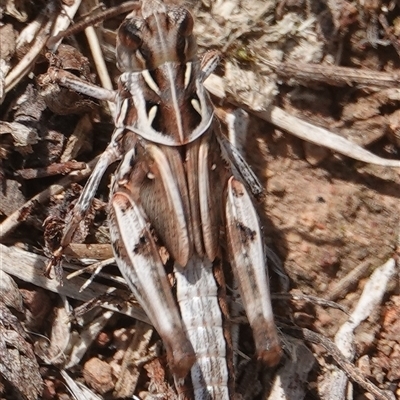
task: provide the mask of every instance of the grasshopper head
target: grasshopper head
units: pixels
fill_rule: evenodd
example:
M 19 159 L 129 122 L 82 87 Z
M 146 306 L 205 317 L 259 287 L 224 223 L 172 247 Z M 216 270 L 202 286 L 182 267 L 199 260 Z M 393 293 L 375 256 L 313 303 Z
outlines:
M 117 38 L 117 57 L 118 67 L 125 72 L 137 72 L 145 69 L 152 70 L 167 62 L 186 63 L 197 59 L 197 46 L 193 31 L 193 18 L 189 11 L 182 7 L 174 6 L 168 6 L 157 0 L 143 1 L 141 11 L 129 14 L 119 28 Z

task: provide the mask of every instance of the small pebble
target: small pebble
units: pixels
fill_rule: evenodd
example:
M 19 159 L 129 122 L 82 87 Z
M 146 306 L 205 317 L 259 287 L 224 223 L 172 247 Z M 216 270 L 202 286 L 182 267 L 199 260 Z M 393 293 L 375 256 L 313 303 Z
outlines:
M 98 393 L 103 394 L 113 389 L 114 387 L 114 383 L 112 379 L 112 369 L 109 364 L 99 359 L 100 358 L 93 357 L 85 363 L 83 370 L 83 375 L 85 380 L 87 384 L 98 392 Z
M 286 189 L 285 185 L 281 182 L 281 180 L 279 176 L 272 177 L 274 178 L 269 179 L 267 188 L 268 192 L 280 197 L 281 197 L 285 194 L 286 190 Z

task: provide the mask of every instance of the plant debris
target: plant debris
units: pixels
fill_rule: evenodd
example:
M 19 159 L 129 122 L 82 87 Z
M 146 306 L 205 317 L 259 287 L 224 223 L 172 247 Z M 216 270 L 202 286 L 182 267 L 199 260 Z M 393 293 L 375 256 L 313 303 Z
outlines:
M 398 281 L 400 222 L 400 100 L 398 84 L 400 61 L 398 39 L 400 5 L 393 1 L 367 2 L 347 1 L 333 2 L 249 0 L 186 0 L 186 4 L 194 15 L 200 55 L 210 50 L 221 52 L 221 64 L 207 82 L 224 129 L 238 150 L 234 157 L 248 159 L 261 183 L 264 193 L 256 195 L 270 259 L 272 292 L 284 292 L 274 296 L 274 309 L 286 355 L 275 370 L 262 370 L 252 358 L 254 350 L 244 316 L 232 290 L 232 307 L 237 311 L 233 323 L 237 333 L 235 352 L 238 375 L 237 390 L 244 399 L 327 399 L 400 398 L 400 306 Z M 57 248 L 65 221 L 81 188 L 76 183 L 84 184 L 113 132 L 114 94 L 118 73 L 114 53 L 117 26 L 137 2 L 82 0 L 37 2 L 5 0 L 0 5 L 0 271 L 0 396 L 5 399 L 55 399 L 177 398 L 161 342 L 114 266 L 106 221 L 106 205 L 112 167 L 104 178 L 91 211 L 78 230 L 61 269 L 50 280 L 43 276 L 49 249 Z M 53 83 L 54 68 L 60 68 L 64 81 L 78 78 L 104 89 L 102 100 L 95 100 Z

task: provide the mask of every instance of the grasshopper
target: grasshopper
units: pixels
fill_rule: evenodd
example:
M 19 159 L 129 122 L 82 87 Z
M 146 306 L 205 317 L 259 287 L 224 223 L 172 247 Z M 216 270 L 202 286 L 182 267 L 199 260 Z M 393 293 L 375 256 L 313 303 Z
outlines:
M 158 0 L 143 0 L 140 7 L 129 14 L 118 29 L 116 52 L 118 68 L 122 71 L 115 94 L 116 109 L 115 128 L 110 143 L 100 158 L 66 224 L 60 246 L 53 254 L 52 265 L 59 263 L 64 249 L 68 246 L 78 225 L 89 209 L 100 181 L 108 166 L 117 161 L 121 162 L 112 181 L 108 215 L 112 245 L 118 266 L 129 286 L 161 337 L 166 349 L 168 363 L 173 373 L 180 398 L 209 399 L 234 399 L 234 377 L 229 328 L 229 312 L 224 298 L 225 286 L 220 257 L 227 255 L 254 337 L 257 358 L 268 365 L 274 366 L 280 359 L 281 351 L 272 311 L 263 241 L 259 221 L 249 193 L 260 191 L 255 177 L 239 153 L 223 136 L 210 99 L 203 84 L 218 63 L 218 56 L 212 52 L 199 61 L 193 29 L 193 17 L 184 7 L 167 5 Z M 176 284 L 176 299 L 166 271 L 166 257 L 160 253 L 167 252 L 169 265 L 173 267 Z M 62 71 L 53 70 L 53 76 L 61 76 Z M 68 79 L 58 79 L 68 87 Z M 80 84 L 77 90 L 84 92 L 84 85 Z

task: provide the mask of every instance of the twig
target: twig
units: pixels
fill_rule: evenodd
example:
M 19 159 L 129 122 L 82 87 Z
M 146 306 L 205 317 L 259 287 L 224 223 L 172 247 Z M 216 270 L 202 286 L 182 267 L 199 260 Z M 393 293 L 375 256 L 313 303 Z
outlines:
M 304 140 L 308 141 L 317 145 L 322 146 L 349 157 L 363 162 L 383 166 L 400 168 L 400 161 L 381 158 L 348 140 L 325 129 L 311 124 L 289 114 L 279 107 L 271 107 L 270 110 L 253 113 L 263 119 L 268 121 L 277 126 Z
M 67 277 L 68 280 L 76 277 L 85 273 L 89 273 L 96 274 L 96 272 L 100 267 L 100 269 L 104 268 L 104 267 L 112 264 L 116 262 L 114 258 L 110 258 L 99 262 L 94 263 L 86 267 L 82 268 L 79 269 L 69 274 Z
M 325 83 L 334 86 L 361 86 L 370 88 L 392 88 L 400 86 L 400 74 L 394 73 L 388 73 L 384 72 L 331 65 L 325 65 L 305 63 L 296 63 L 290 62 L 276 63 L 262 58 L 261 61 L 273 69 L 278 76 L 289 80 L 293 79 L 302 82 L 316 82 Z
M 369 317 L 374 310 L 381 302 L 386 290 L 389 281 L 394 275 L 396 271 L 396 261 L 391 257 L 387 262 L 375 270 L 364 287 L 362 294 L 356 307 L 352 313 L 349 319 L 339 330 L 335 337 L 335 341 L 338 346 L 346 357 L 353 357 L 353 348 L 352 343 L 353 333 L 356 327 L 364 320 Z
M 58 16 L 51 34 L 52 38 L 60 32 L 65 30 L 71 23 L 78 9 L 81 4 L 82 0 L 75 0 L 71 6 L 62 5 L 62 12 Z M 61 41 L 55 41 L 53 46 L 51 50 L 54 52 L 56 51 Z M 48 39 L 46 43 L 48 43 Z
M 33 66 L 36 59 L 45 46 L 56 19 L 55 7 L 53 2 L 50 2 L 47 6 L 45 13 L 50 17 L 40 30 L 37 35 L 34 43 L 29 50 L 15 67 L 10 72 L 5 79 L 5 83 L 4 94 L 8 93 L 12 89 L 27 75 Z
M 97 35 L 93 26 L 87 26 L 85 29 L 85 34 L 87 38 L 88 42 L 93 58 L 99 78 L 103 88 L 105 88 L 109 90 L 113 90 L 113 86 L 104 58 Z M 90 8 L 88 2 L 83 2 L 81 6 L 81 12 L 85 14 L 90 13 Z M 116 106 L 114 102 L 108 101 L 107 103 L 112 116 L 114 117 L 116 112 Z
M 354 332 L 361 322 L 368 318 L 380 304 L 385 293 L 389 281 L 394 275 L 396 271 L 396 261 L 392 258 L 383 265 L 375 270 L 372 274 L 364 288 L 356 307 L 350 316 L 348 321 L 341 326 L 335 337 L 335 342 L 338 348 L 345 357 L 349 360 L 353 360 L 355 354 L 354 345 Z M 329 386 L 327 393 L 330 393 L 330 399 L 336 399 L 345 393 L 347 384 L 343 371 L 337 371 L 337 373 L 332 375 L 332 379 L 330 379 Z
M 274 293 L 270 295 L 272 299 L 296 300 L 305 301 L 325 307 L 329 307 L 340 310 L 348 315 L 348 310 L 343 306 L 333 301 L 332 301 L 314 296 L 306 295 L 302 294 L 284 293 Z
M 132 398 L 138 382 L 140 373 L 141 366 L 146 362 L 154 358 L 156 356 L 150 352 L 149 355 L 149 344 L 152 336 L 153 330 L 148 324 L 140 323 L 135 324 L 135 330 L 133 335 L 127 346 L 122 362 L 120 372 L 114 390 L 114 396 L 118 398 Z
M 99 157 L 99 156 L 87 164 L 87 168 L 80 171 L 74 171 L 62 179 L 57 183 L 49 187 L 36 195 L 26 202 L 23 206 L 19 208 L 4 220 L 0 225 L 0 241 L 3 241 L 5 237 L 19 225 L 21 217 L 25 210 L 31 208 L 37 203 L 43 203 L 49 200 L 51 196 L 58 194 L 73 183 L 84 179 L 90 175 Z
M 80 93 L 85 93 L 86 95 L 99 100 L 104 100 L 114 102 L 116 102 L 116 91 L 106 89 L 90 83 L 79 79 L 73 74 L 64 70 L 58 69 L 51 66 L 44 77 L 40 79 L 40 84 L 43 85 L 50 83 L 55 82 L 65 87 Z M 88 87 L 90 89 L 88 92 Z
M 70 28 L 66 30 L 60 32 L 56 35 L 49 39 L 47 43 L 47 47 L 51 49 L 55 44 L 58 41 L 65 37 L 73 35 L 84 30 L 87 26 L 95 24 L 106 19 L 111 18 L 123 13 L 128 12 L 140 6 L 140 3 L 137 1 L 128 1 L 123 4 L 115 7 L 110 8 L 103 12 L 97 14 L 76 23 Z
M 344 356 L 333 342 L 327 338 L 308 329 L 295 327 L 282 324 L 278 325 L 286 332 L 291 335 L 305 340 L 309 342 L 323 346 L 329 354 L 344 371 L 350 379 L 358 384 L 374 396 L 378 400 L 395 400 L 389 393 L 383 391 L 366 378 L 363 375 L 361 371 L 348 360 Z
M 400 168 L 400 161 L 385 159 L 379 157 L 350 141 L 323 128 L 311 124 L 289 114 L 279 107 L 272 106 L 267 110 L 263 111 L 259 111 L 248 109 L 248 111 L 262 119 L 273 124 L 295 136 L 307 141 L 330 149 L 334 151 L 360 161 L 367 163 L 390 167 Z M 206 89 L 214 95 L 222 99 L 226 99 L 226 94 L 224 88 L 223 79 L 213 74 L 205 82 Z M 244 105 L 237 105 L 242 107 Z
M 112 264 L 116 262 L 114 258 L 109 258 L 111 259 L 104 260 L 96 263 L 91 266 L 93 268 L 91 268 L 93 272 L 89 279 L 87 279 L 85 283 L 81 286 L 80 291 L 81 292 L 85 290 L 94 280 L 95 278 L 101 271 L 104 267 Z M 68 279 L 71 279 L 72 274 L 68 276 Z
M 285 364 L 281 366 L 275 375 L 272 383 L 270 393 L 266 400 L 280 400 L 303 399 L 305 395 L 306 382 L 308 381 L 308 375 L 315 362 L 315 359 L 312 353 L 307 347 L 302 340 L 286 338 L 285 347 L 287 348 L 290 355 L 286 360 Z
M 64 175 L 73 171 L 78 170 L 82 170 L 86 167 L 86 163 L 74 161 L 68 161 L 64 163 L 58 163 L 52 164 L 46 167 L 40 168 L 30 168 L 18 170 L 16 172 L 18 175 L 27 180 L 41 178 L 56 175 Z
M 117 290 L 113 287 L 95 282 L 93 282 L 84 292 L 79 292 L 79 288 L 85 283 L 85 279 L 77 277 L 72 280 L 66 280 L 67 273 L 63 272 L 63 286 L 57 280 L 45 278 L 43 271 L 48 263 L 48 258 L 19 249 L 15 247 L 8 247 L 0 244 L 1 263 L 0 266 L 0 278 L 3 271 L 24 281 L 67 297 L 86 302 L 91 301 L 100 294 L 113 293 Z M 120 313 L 140 320 L 149 324 L 149 320 L 143 310 L 131 303 L 125 303 L 123 307 L 102 303 L 101 306 L 106 309 Z M 131 291 L 119 289 L 125 298 L 131 297 Z M 66 262 L 62 262 L 65 268 L 73 268 L 74 266 Z
M 82 259 L 86 259 L 105 260 L 113 257 L 113 253 L 111 244 L 88 244 L 72 243 L 65 249 L 64 254 L 67 258 Z
M 368 270 L 371 264 L 370 260 L 366 260 L 353 269 L 335 285 L 332 289 L 328 291 L 327 298 L 329 300 L 334 301 L 345 296 L 350 286 L 357 282 L 363 277 L 364 277 Z

